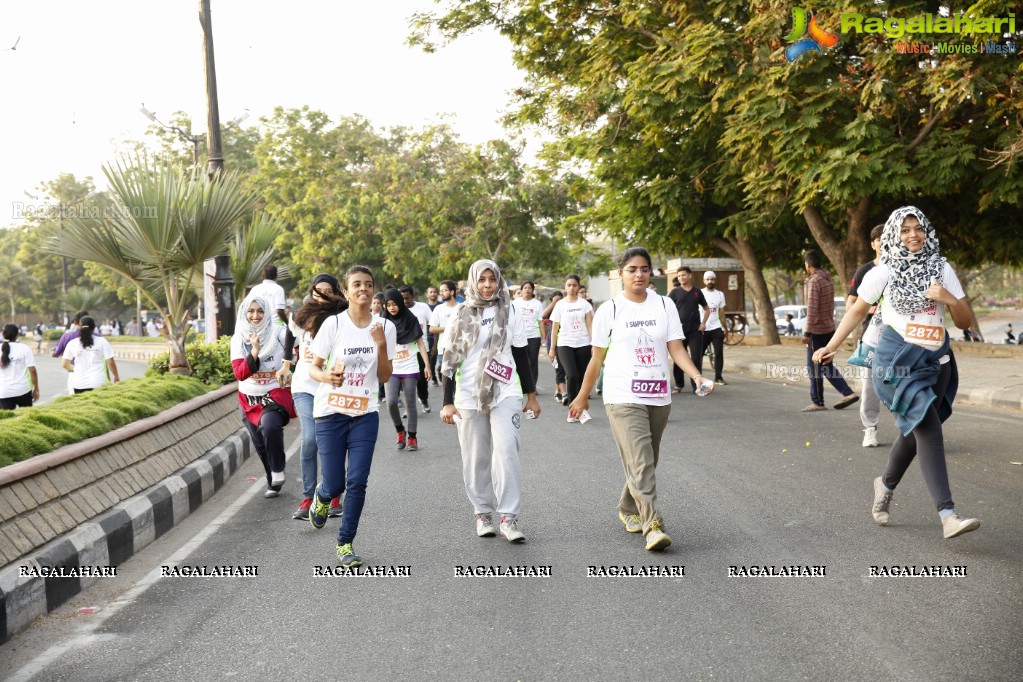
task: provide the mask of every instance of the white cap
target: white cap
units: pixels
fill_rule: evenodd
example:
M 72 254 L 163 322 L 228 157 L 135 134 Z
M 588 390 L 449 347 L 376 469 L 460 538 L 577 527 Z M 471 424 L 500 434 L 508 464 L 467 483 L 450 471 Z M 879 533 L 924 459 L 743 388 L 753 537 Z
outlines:
M 704 271 L 703 278 L 707 280 L 708 277 L 716 279 L 716 274 L 713 270 L 709 270 L 705 272 Z

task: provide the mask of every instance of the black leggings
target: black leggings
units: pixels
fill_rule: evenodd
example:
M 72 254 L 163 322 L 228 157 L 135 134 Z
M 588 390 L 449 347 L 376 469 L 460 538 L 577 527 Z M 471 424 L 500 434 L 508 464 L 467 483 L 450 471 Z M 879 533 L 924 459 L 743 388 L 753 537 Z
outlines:
M 243 421 L 249 432 L 254 447 L 264 467 L 268 487 L 272 484 L 271 472 L 283 472 L 285 468 L 285 454 L 283 430 L 284 420 L 281 414 L 275 410 L 263 409 L 257 429 L 243 414 Z
M 929 492 L 938 510 L 954 509 L 948 478 L 943 439 L 942 426 L 936 407 L 940 402 L 950 381 L 954 359 L 950 358 L 950 362 L 942 365 L 936 382 L 933 388 L 937 398 L 928 409 L 924 418 L 908 436 L 903 436 L 900 431 L 892 447 L 882 481 L 888 488 L 894 490 L 917 455 L 923 477 Z
M 535 387 L 538 377 L 538 356 L 540 348 L 540 338 L 538 337 L 527 339 L 527 346 L 529 362 L 529 367 L 534 385 Z
M 569 402 L 573 401 L 578 394 L 581 387 L 583 376 L 592 354 L 591 346 L 585 346 L 577 348 L 566 346 L 557 346 L 556 353 L 560 365 L 564 367 L 567 387 L 567 393 Z

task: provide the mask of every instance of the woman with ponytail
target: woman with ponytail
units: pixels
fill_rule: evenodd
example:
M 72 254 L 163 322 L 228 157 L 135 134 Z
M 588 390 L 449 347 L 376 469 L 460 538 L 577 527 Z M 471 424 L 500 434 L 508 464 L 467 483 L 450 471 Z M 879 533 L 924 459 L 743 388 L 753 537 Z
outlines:
M 119 378 L 113 350 L 110 344 L 102 337 L 96 334 L 96 322 L 91 316 L 84 316 L 79 320 L 79 336 L 69 341 L 62 355 L 62 367 L 72 373 L 71 386 L 75 394 L 86 392 L 102 386 L 105 382 L 117 383 Z
M 16 324 L 6 324 L 3 329 L 3 340 L 0 346 L 0 409 L 13 410 L 17 407 L 31 407 L 34 401 L 39 399 L 39 382 L 32 351 L 27 345 L 17 342 L 19 330 Z

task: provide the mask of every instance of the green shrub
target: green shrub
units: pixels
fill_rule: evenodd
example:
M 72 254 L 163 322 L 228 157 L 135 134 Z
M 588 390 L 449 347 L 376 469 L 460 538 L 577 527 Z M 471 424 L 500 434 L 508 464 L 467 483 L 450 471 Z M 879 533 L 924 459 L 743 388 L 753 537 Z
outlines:
M 150 416 L 208 391 L 211 388 L 193 377 L 169 375 L 134 379 L 114 384 L 107 384 L 91 392 L 69 396 L 63 396 L 44 406 L 20 409 L 5 414 L 0 422 L 0 466 L 23 460 L 59 447 L 105 433 L 146 416 Z
M 208 343 L 201 339 L 197 339 L 186 346 L 186 358 L 192 370 L 192 376 L 211 386 L 221 386 L 233 382 L 235 378 L 231 367 L 230 356 L 230 337 L 224 336 L 212 343 Z M 169 374 L 169 353 L 163 353 L 149 359 L 146 377 L 165 375 Z
M 65 332 L 67 330 L 59 329 L 45 329 L 43 333 L 44 340 L 49 341 L 58 341 Z

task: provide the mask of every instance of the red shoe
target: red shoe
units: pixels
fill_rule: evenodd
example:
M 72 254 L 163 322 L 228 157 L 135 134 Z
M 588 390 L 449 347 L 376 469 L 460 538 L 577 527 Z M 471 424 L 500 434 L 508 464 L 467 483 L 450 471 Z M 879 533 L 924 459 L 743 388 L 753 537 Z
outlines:
M 328 518 L 342 517 L 343 512 L 343 508 L 340 501 L 339 497 L 335 497 L 331 499 L 328 511 Z
M 418 441 L 416 437 L 409 437 L 408 440 L 407 451 L 414 451 L 418 450 Z
M 398 450 L 403 450 L 406 446 L 406 435 L 404 431 L 402 431 L 397 433 L 396 446 Z
M 293 519 L 300 520 L 308 520 L 309 516 L 309 511 L 312 501 L 308 498 L 304 498 L 293 515 Z

